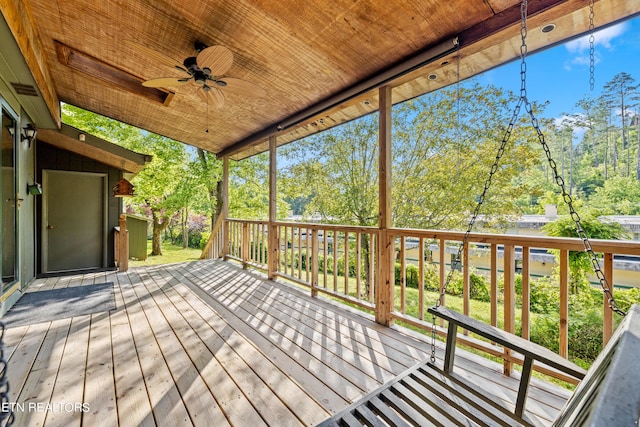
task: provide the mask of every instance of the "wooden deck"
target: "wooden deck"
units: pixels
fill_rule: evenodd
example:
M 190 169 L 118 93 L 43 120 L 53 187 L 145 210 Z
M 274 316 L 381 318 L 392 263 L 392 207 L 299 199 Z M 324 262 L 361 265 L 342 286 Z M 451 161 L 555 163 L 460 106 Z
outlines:
M 131 269 L 126 273 L 99 273 L 37 280 L 28 290 L 33 291 L 114 281 L 117 310 L 9 328 L 5 336 L 5 356 L 9 357 L 8 372 L 17 425 L 76 426 L 189 426 L 279 426 L 316 425 L 430 355 L 426 339 L 401 328 L 386 328 L 373 322 L 369 317 L 321 299 L 315 299 L 288 285 L 267 281 L 226 261 L 202 261 Z M 515 402 L 517 379 L 502 376 L 501 366 L 460 350 L 456 359 L 456 372 L 506 402 Z M 527 405 L 527 415 L 548 426 L 570 394 L 565 390 L 534 380 Z M 442 344 L 437 355 L 442 358 Z

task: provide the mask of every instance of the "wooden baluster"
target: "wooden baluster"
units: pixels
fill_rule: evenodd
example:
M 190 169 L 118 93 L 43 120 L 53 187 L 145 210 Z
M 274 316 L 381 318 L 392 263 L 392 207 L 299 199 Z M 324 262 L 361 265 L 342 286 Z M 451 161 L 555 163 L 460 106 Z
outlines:
M 462 259 L 460 260 L 462 263 L 463 285 L 463 313 L 468 316 L 470 312 L 470 284 L 469 280 L 470 270 L 469 266 L 470 262 L 469 257 L 469 244 L 470 243 L 466 242 L 463 248 Z M 468 331 L 464 330 L 464 334 L 467 335 Z
M 317 286 L 318 288 L 318 283 L 319 267 L 318 263 L 319 241 L 318 230 L 312 230 L 311 255 L 311 269 L 312 273 L 311 288 L 311 293 L 312 297 L 317 297 L 318 293 Z
M 356 298 L 361 300 L 361 240 L 361 234 L 360 230 L 356 234 L 355 262 L 356 286 Z
M 337 289 L 338 283 L 338 234 L 336 229 L 333 232 L 333 288 L 334 292 L 337 292 L 338 288 Z
M 441 296 L 441 300 L 440 302 L 442 306 L 446 306 L 446 297 L 444 288 L 446 279 L 446 270 L 445 266 L 446 258 L 446 241 L 442 237 L 439 241 L 439 283 L 440 281 L 439 289 L 439 293 Z M 440 327 L 444 327 L 444 319 L 439 319 Z
M 401 236 L 400 239 L 400 309 L 401 313 L 405 314 L 406 304 L 406 259 L 405 252 L 406 240 L 405 236 Z
M 327 278 L 328 264 L 328 230 L 324 228 L 323 233 L 323 288 L 327 289 L 328 277 Z
M 425 255 L 424 244 L 424 238 L 420 236 L 419 240 L 419 244 L 418 259 L 419 257 L 418 266 L 419 275 L 418 282 L 418 293 L 419 291 L 418 300 L 418 317 L 420 320 L 424 320 L 424 266 L 425 262 L 424 259 Z
M 493 326 L 497 326 L 498 314 L 498 273 L 497 250 L 497 244 L 491 244 L 490 257 L 490 266 L 491 270 L 490 275 L 490 294 L 491 324 Z
M 250 235 L 249 224 L 245 222 L 242 225 L 242 229 L 241 252 L 242 266 L 245 270 L 248 266 L 248 262 L 250 254 L 250 244 L 249 246 Z
M 528 340 L 530 337 L 530 259 L 530 247 L 523 247 L 522 250 L 522 310 L 521 319 L 522 331 L 521 336 Z
M 369 277 L 368 290 L 369 302 L 374 304 L 374 298 L 377 280 L 376 279 L 376 274 L 375 270 L 376 262 L 377 245 L 378 243 L 377 234 L 371 233 L 369 243 Z
M 349 295 L 349 236 L 349 232 L 345 231 L 344 236 L 344 295 Z

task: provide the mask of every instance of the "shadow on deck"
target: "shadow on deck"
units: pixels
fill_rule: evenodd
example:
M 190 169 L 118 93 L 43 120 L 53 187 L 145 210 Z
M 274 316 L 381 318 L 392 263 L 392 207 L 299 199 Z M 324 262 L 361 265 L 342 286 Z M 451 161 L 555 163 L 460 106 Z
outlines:
M 206 425 L 271 426 L 316 425 L 430 356 L 427 338 L 399 327 L 387 328 L 373 322 L 371 317 L 320 298 L 312 298 L 293 286 L 269 281 L 228 262 L 214 260 L 135 268 L 125 273 L 107 272 L 37 280 L 28 292 L 108 282 L 114 282 L 115 310 L 8 328 L 5 337 L 5 355 L 9 360 L 10 402 L 15 411 L 16 425 L 77 426 Z M 456 359 L 456 373 L 495 396 L 507 406 L 514 404 L 519 381 L 502 375 L 502 366 L 461 350 Z M 532 381 L 526 415 L 543 426 L 551 423 L 571 393 L 541 381 Z M 441 364 L 443 343 L 436 352 Z

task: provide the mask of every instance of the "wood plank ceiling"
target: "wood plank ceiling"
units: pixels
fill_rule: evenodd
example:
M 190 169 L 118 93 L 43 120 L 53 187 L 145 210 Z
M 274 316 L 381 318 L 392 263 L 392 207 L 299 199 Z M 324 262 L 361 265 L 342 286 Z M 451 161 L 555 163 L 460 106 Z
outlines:
M 395 87 L 394 102 L 411 98 L 457 80 L 458 55 L 461 79 L 518 57 L 520 41 L 520 0 L 235 0 L 181 1 L 159 0 L 24 0 L 37 30 L 57 96 L 62 101 L 216 153 L 233 154 L 237 159 L 264 150 L 268 134 L 277 133 L 279 145 L 377 109 L 377 91 L 364 90 L 342 105 L 312 115 L 289 127 L 277 129 L 288 118 L 439 44 L 459 37 L 460 49 L 388 83 Z M 184 73 L 171 65 L 195 54 L 195 41 L 228 47 L 234 53 L 234 63 L 226 75 L 253 82 L 267 91 L 263 98 L 225 92 L 226 102 L 222 108 L 210 107 L 196 95 L 196 86 L 191 84 L 171 88 L 147 90 L 140 85 L 141 81 L 161 77 L 183 77 Z M 588 31 L 589 2 L 584 0 L 529 0 L 529 43 L 533 50 Z M 594 2 L 597 27 L 640 13 L 640 2 L 624 0 L 601 0 Z M 553 33 L 543 34 L 539 28 L 552 21 L 558 27 Z

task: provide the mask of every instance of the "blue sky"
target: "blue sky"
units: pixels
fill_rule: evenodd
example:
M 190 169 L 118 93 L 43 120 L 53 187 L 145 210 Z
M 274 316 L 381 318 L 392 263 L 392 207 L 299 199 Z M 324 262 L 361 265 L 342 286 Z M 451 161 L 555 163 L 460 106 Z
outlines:
M 550 101 L 544 116 L 557 118 L 566 113 L 573 113 L 579 111 L 575 106 L 577 101 L 587 95 L 597 97 L 601 92 L 602 87 L 617 74 L 624 71 L 628 73 L 640 84 L 640 18 L 635 18 L 595 32 L 595 80 L 594 91 L 591 92 L 589 82 L 589 39 L 588 35 L 564 44 L 527 56 L 527 93 L 530 101 Z M 483 74 L 479 79 L 482 84 L 489 83 L 503 87 L 517 93 L 520 88 L 520 60 L 518 60 Z

